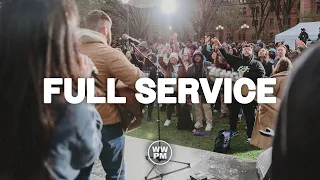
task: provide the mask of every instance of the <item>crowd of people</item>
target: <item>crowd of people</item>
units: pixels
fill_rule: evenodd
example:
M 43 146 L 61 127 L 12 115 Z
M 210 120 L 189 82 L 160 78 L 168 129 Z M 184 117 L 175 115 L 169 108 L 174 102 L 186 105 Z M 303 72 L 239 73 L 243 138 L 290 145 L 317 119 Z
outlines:
M 138 44 L 139 51 L 111 48 L 112 36 L 111 29 L 113 22 L 107 14 L 100 10 L 93 10 L 85 16 L 85 27 L 80 29 L 77 5 L 73 0 L 18 0 L 4 2 L 0 9 L 0 154 L 0 178 L 6 180 L 75 179 L 90 179 L 93 163 L 99 158 L 106 173 L 106 180 L 125 180 L 125 171 L 123 151 L 124 147 L 124 132 L 121 126 L 121 118 L 116 104 L 88 104 L 85 100 L 78 104 L 69 104 L 64 98 L 65 89 L 61 89 L 61 93 L 53 96 L 53 104 L 44 104 L 44 78 L 53 78 L 60 77 L 73 79 L 73 94 L 77 97 L 77 78 L 91 78 L 96 68 L 98 71 L 96 78 L 105 84 L 96 91 L 97 96 L 104 96 L 107 89 L 106 79 L 111 77 L 118 79 L 134 91 L 136 81 L 147 73 L 155 82 L 158 74 L 160 78 L 208 78 L 208 67 L 213 66 L 232 71 L 244 70 L 240 76 L 250 78 L 256 83 L 258 78 L 272 77 L 277 79 L 273 94 L 277 99 L 277 104 L 258 104 L 254 102 L 247 104 L 240 104 L 233 100 L 231 104 L 224 104 L 222 91 L 216 105 L 207 103 L 201 87 L 198 91 L 200 103 L 194 104 L 195 120 L 192 125 L 196 129 L 204 127 L 204 119 L 206 124 L 205 130 L 210 132 L 215 124 L 213 109 L 221 111 L 221 117 L 229 117 L 231 136 L 236 136 L 239 113 L 244 113 L 246 121 L 248 142 L 265 150 L 272 145 L 272 139 L 261 135 L 259 131 L 269 127 L 277 132 L 274 144 L 273 166 L 275 171 L 272 175 L 273 179 L 302 179 L 308 175 L 315 179 L 320 178 L 317 169 L 319 162 L 319 147 L 314 145 L 320 136 L 313 136 L 317 131 L 319 116 L 316 109 L 319 105 L 319 61 L 317 61 L 320 46 L 309 47 L 301 41 L 297 41 L 298 48 L 294 50 L 280 42 L 266 45 L 262 41 L 225 44 L 213 37 L 206 37 L 197 42 L 186 40 L 185 45 L 177 40 L 178 34 L 174 34 L 169 45 L 156 44 L 152 45 L 145 41 Z M 163 126 L 170 126 L 173 122 L 172 118 L 175 113 L 178 117 L 182 114 L 191 114 L 191 108 L 186 108 L 180 104 L 161 104 L 167 112 L 167 119 Z M 153 102 L 148 107 L 147 121 L 152 121 Z M 167 96 L 177 96 L 177 87 L 174 85 L 175 92 Z M 308 51 L 302 56 L 298 56 L 303 51 Z M 214 82 L 210 81 L 209 86 L 213 86 Z
M 277 85 L 273 87 L 274 91 L 273 96 L 277 97 L 279 102 L 282 92 L 285 80 L 292 67 L 292 63 L 304 50 L 308 48 L 306 44 L 300 40 L 296 40 L 297 47 L 294 51 L 287 45 L 282 42 L 272 43 L 266 44 L 260 40 L 255 43 L 241 42 L 243 43 L 222 43 L 216 38 L 207 37 L 203 38 L 198 42 L 192 42 L 190 39 L 185 42 L 178 42 L 178 34 L 174 33 L 169 44 L 149 43 L 145 41 L 140 42 L 137 46 L 138 50 L 118 49 L 125 54 L 130 61 L 144 72 L 151 73 L 150 77 L 155 81 L 157 72 L 157 64 L 159 67 L 159 77 L 172 78 L 197 78 L 209 78 L 207 66 L 212 66 L 234 72 L 239 72 L 240 68 L 247 68 L 247 71 L 242 74 L 243 77 L 251 78 L 256 84 L 258 78 L 266 78 L 271 77 L 277 79 Z M 234 98 L 231 104 L 224 104 L 223 89 L 220 93 L 216 104 L 208 104 L 200 86 L 199 93 L 200 104 L 194 104 L 195 118 L 194 128 L 198 129 L 204 127 L 204 119 L 206 123 L 205 131 L 211 131 L 215 122 L 213 118 L 213 112 L 221 111 L 221 118 L 229 118 L 230 128 L 233 137 L 237 135 L 237 126 L 239 118 L 244 114 L 247 126 L 247 141 L 252 144 L 262 148 L 266 148 L 270 146 L 271 141 L 264 142 L 259 139 L 269 139 L 271 138 L 260 137 L 258 133 L 252 133 L 256 121 L 257 131 L 263 126 L 273 128 L 276 117 L 276 113 L 271 117 L 264 105 L 258 105 L 255 101 L 249 104 L 238 104 Z M 173 124 L 172 116 L 176 108 L 176 115 L 180 120 L 179 115 L 183 104 L 162 104 L 162 110 L 167 110 L 167 119 L 164 123 L 164 127 Z M 152 121 L 152 110 L 155 104 L 153 103 L 148 106 L 147 120 Z M 177 97 L 177 90 L 175 86 L 175 92 L 169 96 Z M 211 89 L 214 82 L 209 79 Z M 251 143 L 252 134 L 255 135 Z

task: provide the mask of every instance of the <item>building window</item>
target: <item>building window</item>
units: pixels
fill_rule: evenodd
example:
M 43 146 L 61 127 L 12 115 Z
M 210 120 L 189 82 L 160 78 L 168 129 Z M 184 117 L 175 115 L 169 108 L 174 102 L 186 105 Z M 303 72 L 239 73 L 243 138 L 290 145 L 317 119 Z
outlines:
M 246 9 L 246 7 L 243 7 L 242 13 L 244 14 L 242 15 L 246 15 L 247 14 Z
M 268 38 L 273 39 L 274 37 L 274 33 L 270 33 L 269 35 L 270 37 Z
M 242 36 L 240 32 L 238 35 L 238 41 L 240 41 Z
M 301 23 L 300 22 L 300 19 L 298 17 L 297 19 L 297 24 Z
M 259 15 L 260 11 L 260 7 L 258 5 L 256 8 L 256 14 Z
M 298 2 L 297 7 L 298 12 L 300 12 L 300 7 L 301 9 L 300 5 L 301 6 L 300 2 Z
M 239 0 L 240 3 L 246 3 L 248 1 L 246 0 Z
M 320 2 L 317 2 L 317 14 L 320 14 Z
M 258 20 L 252 20 L 252 26 L 258 26 L 259 23 Z
M 274 19 L 270 19 L 270 26 L 274 26 Z
M 271 14 L 272 13 L 275 12 L 275 9 L 273 5 L 272 6 L 270 9 Z

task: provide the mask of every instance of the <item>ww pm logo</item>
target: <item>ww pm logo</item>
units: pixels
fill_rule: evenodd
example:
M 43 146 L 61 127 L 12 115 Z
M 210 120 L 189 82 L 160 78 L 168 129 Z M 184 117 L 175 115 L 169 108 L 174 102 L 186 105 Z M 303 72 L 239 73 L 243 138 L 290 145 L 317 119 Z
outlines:
M 170 161 L 170 160 L 172 156 L 172 149 L 170 145 L 167 142 L 163 141 L 159 140 L 161 141 L 156 141 L 151 144 L 148 149 L 148 157 L 151 162 L 157 165 L 163 165 Z

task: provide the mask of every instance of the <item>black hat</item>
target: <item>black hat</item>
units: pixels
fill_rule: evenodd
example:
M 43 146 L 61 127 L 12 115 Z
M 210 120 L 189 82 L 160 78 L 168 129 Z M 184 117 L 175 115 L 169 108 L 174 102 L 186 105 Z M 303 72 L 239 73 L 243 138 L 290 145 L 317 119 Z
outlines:
M 300 29 L 303 31 L 306 31 L 306 29 L 304 28 Z

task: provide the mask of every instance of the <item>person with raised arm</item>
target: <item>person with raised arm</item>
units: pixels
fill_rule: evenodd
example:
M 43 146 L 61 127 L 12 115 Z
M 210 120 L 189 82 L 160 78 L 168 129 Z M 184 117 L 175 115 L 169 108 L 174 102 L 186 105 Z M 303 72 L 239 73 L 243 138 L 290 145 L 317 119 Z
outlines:
M 240 76 L 248 78 L 252 80 L 257 85 L 257 79 L 265 76 L 265 70 L 261 62 L 255 60 L 253 49 L 252 45 L 244 44 L 243 46 L 241 55 L 239 57 L 230 54 L 223 48 L 221 44 L 217 38 L 213 38 L 212 41 L 219 49 L 220 53 L 235 71 L 239 72 Z M 229 118 L 230 122 L 230 129 L 232 132 L 232 136 L 237 135 L 237 129 L 238 115 L 241 107 L 243 110 L 246 118 L 247 130 L 247 138 L 248 136 L 247 143 L 251 141 L 252 130 L 254 125 L 255 119 L 255 111 L 257 103 L 254 101 L 248 104 L 240 104 L 233 96 L 232 103 L 230 106 L 230 114 Z

